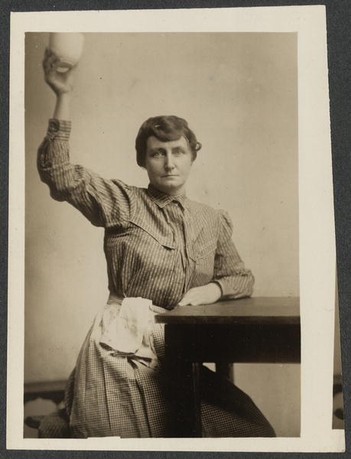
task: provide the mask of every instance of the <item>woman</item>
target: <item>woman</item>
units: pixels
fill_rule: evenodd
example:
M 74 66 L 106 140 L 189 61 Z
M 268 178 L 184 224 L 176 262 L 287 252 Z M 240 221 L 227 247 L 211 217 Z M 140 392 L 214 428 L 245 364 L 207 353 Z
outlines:
M 152 309 L 158 308 L 171 309 L 177 305 L 187 306 L 213 303 L 222 298 L 239 298 L 251 295 L 254 280 L 250 271 L 245 268 L 231 239 L 232 225 L 227 214 L 190 200 L 185 196 L 185 186 L 193 163 L 201 146 L 185 120 L 174 116 L 162 116 L 151 118 L 143 123 L 136 138 L 137 163 L 147 171 L 150 183 L 147 189 L 130 186 L 118 180 L 106 180 L 81 166 L 71 164 L 69 159 L 70 105 L 74 69 L 65 73 L 57 72 L 58 58 L 48 50 L 43 61 L 45 79 L 56 95 L 56 107 L 47 134 L 38 152 L 38 167 L 41 179 L 48 184 L 53 199 L 70 202 L 93 224 L 105 228 L 104 248 L 107 264 L 110 296 L 107 304 L 98 315 L 82 347 L 67 393 L 67 406 L 71 432 L 74 437 L 103 436 L 138 437 L 169 437 L 177 435 L 176 416 L 177 407 L 172 405 L 172 391 L 183 389 L 173 388 L 163 368 L 163 329 L 152 322 Z M 202 408 L 203 430 L 205 436 L 274 436 L 273 429 L 248 396 L 230 383 L 204 368 L 202 372 Z

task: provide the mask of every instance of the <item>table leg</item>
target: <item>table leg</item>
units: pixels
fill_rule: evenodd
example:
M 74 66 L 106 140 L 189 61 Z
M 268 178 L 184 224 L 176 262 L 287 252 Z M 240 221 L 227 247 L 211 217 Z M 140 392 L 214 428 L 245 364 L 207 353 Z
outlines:
M 200 382 L 201 384 L 200 377 L 200 373 L 201 363 L 194 362 L 192 365 L 192 373 L 193 393 L 193 397 L 194 423 L 194 427 L 193 429 L 195 437 L 202 437 L 202 433 L 201 410 L 201 405 Z
M 174 437 L 201 437 L 202 433 L 201 426 L 201 410 L 200 379 L 201 363 L 193 362 L 180 357 L 178 353 L 173 351 L 177 347 L 173 344 L 182 340 L 180 332 L 175 333 L 172 327 L 166 325 L 165 329 L 166 345 L 166 369 L 170 383 L 171 394 L 171 400 L 174 407 Z

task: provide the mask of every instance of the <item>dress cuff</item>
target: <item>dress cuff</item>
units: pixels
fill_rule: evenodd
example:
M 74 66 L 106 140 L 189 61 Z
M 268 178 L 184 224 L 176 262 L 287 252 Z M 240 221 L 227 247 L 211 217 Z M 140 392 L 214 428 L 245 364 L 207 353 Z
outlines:
M 60 140 L 64 140 L 68 141 L 70 136 L 71 128 L 71 121 L 66 120 L 50 119 L 49 122 L 47 133 L 47 137 L 51 140 L 55 139 Z

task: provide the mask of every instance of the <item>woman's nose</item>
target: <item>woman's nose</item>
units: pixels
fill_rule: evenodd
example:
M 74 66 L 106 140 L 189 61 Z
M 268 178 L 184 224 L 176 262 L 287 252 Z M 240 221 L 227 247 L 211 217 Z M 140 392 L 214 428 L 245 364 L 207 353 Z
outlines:
M 165 162 L 164 166 L 166 170 L 170 170 L 174 168 L 174 163 L 173 158 L 171 154 L 167 153 L 165 157 Z

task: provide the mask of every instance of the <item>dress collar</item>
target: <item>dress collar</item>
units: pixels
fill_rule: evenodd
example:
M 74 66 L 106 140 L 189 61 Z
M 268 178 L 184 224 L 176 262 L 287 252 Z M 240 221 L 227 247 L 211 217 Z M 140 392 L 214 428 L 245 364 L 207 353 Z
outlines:
M 186 206 L 186 202 L 188 201 L 186 196 L 185 193 L 184 193 L 177 195 L 170 195 L 162 192 L 157 189 L 151 184 L 149 184 L 148 189 L 148 193 L 152 200 L 161 208 L 163 208 L 171 202 L 179 202 L 184 209 Z

